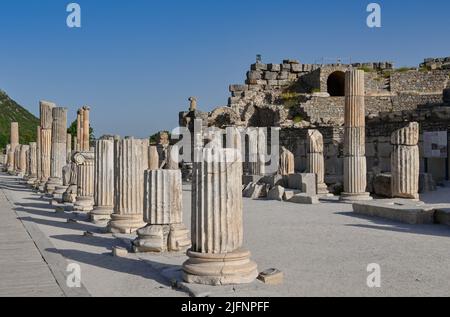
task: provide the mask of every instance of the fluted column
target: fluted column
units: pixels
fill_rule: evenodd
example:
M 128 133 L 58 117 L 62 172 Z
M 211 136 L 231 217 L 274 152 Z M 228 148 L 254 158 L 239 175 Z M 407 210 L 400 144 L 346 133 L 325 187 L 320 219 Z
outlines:
M 144 186 L 144 214 L 143 219 L 148 225 L 138 231 L 138 237 L 133 243 L 135 252 L 154 252 L 177 251 L 183 251 L 190 247 L 191 243 L 188 229 L 183 225 L 182 204 L 182 191 L 181 170 L 149 170 L 145 171 Z
M 71 160 L 72 150 L 72 135 L 69 133 L 67 133 L 66 140 L 66 164 L 70 164 Z
M 49 179 L 51 175 L 51 156 L 52 134 L 53 117 L 52 110 L 57 106 L 53 103 L 42 101 L 40 103 L 41 134 L 41 186 L 38 188 L 43 192 L 45 184 Z
M 42 175 L 41 168 L 42 168 L 41 163 L 41 128 L 39 125 L 36 130 L 37 130 L 36 133 L 36 179 L 34 185 L 35 189 L 36 188 L 39 186 L 41 178 L 41 173 Z
M 148 140 L 143 140 L 131 138 L 127 138 L 119 140 L 115 140 L 114 151 L 114 212 L 111 216 L 111 220 L 108 226 L 110 231 L 114 233 L 130 233 L 145 226 L 143 219 L 144 175 L 144 171 L 148 169 Z
M 183 264 L 184 280 L 189 283 L 216 285 L 248 283 L 252 282 L 258 276 L 256 264 L 250 260 L 250 252 L 242 248 L 243 242 L 243 225 L 242 214 L 243 210 L 242 189 L 242 163 L 239 159 L 235 149 L 207 148 L 209 149 L 197 148 L 193 171 L 191 228 L 192 242 L 192 247 L 188 252 L 189 259 Z
M 325 183 L 325 173 L 324 154 L 324 150 L 323 135 L 317 130 L 308 130 L 307 137 L 307 172 L 309 173 L 316 174 L 317 178 L 317 185 L 318 195 L 325 195 L 329 194 L 327 186 Z
M 295 173 L 295 161 L 293 153 L 284 147 L 282 147 L 280 157 L 280 163 L 278 171 L 278 174 L 285 176 L 290 175 Z
M 392 181 L 392 185 L 393 197 L 412 199 L 419 199 L 419 177 L 420 163 L 418 141 L 419 143 L 419 124 L 416 122 L 412 122 L 406 127 L 398 130 L 393 133 L 391 139 L 391 143 L 394 148 L 391 157 Z
M 63 168 L 66 164 L 67 147 L 66 143 L 67 139 L 67 108 L 56 107 L 58 108 L 53 108 L 52 113 L 53 120 L 52 127 L 52 139 L 51 154 L 50 177 L 46 185 L 46 192 L 52 195 L 55 190 L 56 186 L 62 186 L 62 172 Z
M 27 145 L 22 145 L 20 146 L 19 157 L 19 161 L 18 168 L 17 173 L 18 171 L 19 176 L 24 177 L 26 176 L 27 168 L 27 151 L 29 150 L 29 146 Z
M 19 144 L 19 124 L 16 122 L 12 122 L 10 126 L 10 149 L 8 153 L 7 151 L 8 159 L 8 164 L 7 169 L 9 173 L 14 173 L 15 167 L 15 152 L 16 148 Z
M 37 179 L 37 143 L 35 142 L 31 142 L 29 146 L 29 151 L 28 172 L 28 184 L 32 185 L 33 184 L 34 184 Z
M 77 165 L 77 195 L 76 200 L 74 204 L 74 209 L 78 211 L 88 212 L 92 211 L 94 204 L 94 152 L 77 152 L 74 156 L 74 161 Z
M 77 112 L 77 132 L 75 146 L 75 151 L 82 151 L 81 141 L 82 139 L 82 131 L 83 133 L 82 126 L 82 109 L 79 109 Z
M 157 146 L 149 146 L 149 170 L 157 170 L 161 167 L 159 165 L 160 160 Z
M 247 170 L 248 175 L 265 175 L 265 168 L 267 148 L 267 137 L 265 133 L 263 128 L 248 128 L 246 133 L 248 138 L 247 149 L 248 147 Z
M 83 151 L 89 151 L 90 149 L 90 107 L 86 106 L 82 108 L 83 110 L 82 131 L 82 137 Z
M 95 154 L 95 164 L 94 187 L 94 209 L 91 213 L 91 220 L 96 223 L 110 220 L 114 207 L 114 138 L 110 137 L 106 137 L 96 141 Z
M 365 96 L 364 71 L 358 70 L 351 70 L 346 72 L 345 83 L 345 110 L 344 114 L 345 118 L 344 145 L 344 192 L 341 197 L 341 200 L 350 202 L 355 201 L 368 200 L 372 199 L 366 191 L 367 183 L 367 170 L 365 152 Z

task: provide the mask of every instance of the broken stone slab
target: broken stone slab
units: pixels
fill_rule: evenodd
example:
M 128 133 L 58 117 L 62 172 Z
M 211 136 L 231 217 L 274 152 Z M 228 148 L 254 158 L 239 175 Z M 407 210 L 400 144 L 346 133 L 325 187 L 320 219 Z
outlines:
M 293 198 L 296 194 L 300 194 L 302 192 L 299 190 L 293 190 L 285 189 L 283 196 L 283 200 L 286 201 L 288 201 Z
M 285 193 L 285 189 L 281 186 L 275 186 L 268 192 L 267 199 L 272 200 L 282 201 Z
M 116 247 L 118 246 L 114 247 L 113 248 L 112 253 L 114 257 L 127 257 L 128 253 L 128 251 L 127 249 L 122 247 Z
M 353 205 L 353 210 L 355 213 L 373 217 L 378 217 L 410 224 L 434 224 L 434 207 L 431 205 L 427 205 L 422 202 L 406 199 L 387 199 L 385 200 L 379 200 L 355 203 Z
M 264 271 L 259 274 L 258 279 L 259 280 L 265 284 L 272 285 L 278 285 L 283 283 L 284 275 L 280 270 L 276 269 L 271 269 Z
M 242 180 L 243 180 L 243 184 L 245 187 L 251 183 L 258 183 L 261 179 L 264 176 L 256 175 L 243 175 Z
M 250 183 L 244 190 L 243 195 L 243 197 L 254 199 L 264 198 L 267 197 L 268 189 L 268 185 L 254 183 Z
M 271 186 L 269 187 L 271 188 L 277 186 L 282 186 L 284 187 L 286 183 L 285 181 L 285 177 L 282 176 L 278 174 L 274 175 L 270 175 L 262 177 L 256 182 L 259 184 L 263 184 Z
M 379 174 L 374 177 L 373 182 L 373 192 L 378 196 L 392 198 L 392 175 L 387 173 L 382 173 L 384 174 Z
M 302 193 L 294 195 L 290 200 L 289 198 L 289 202 L 293 203 L 302 204 L 319 204 L 319 197 L 317 196 L 312 196 Z

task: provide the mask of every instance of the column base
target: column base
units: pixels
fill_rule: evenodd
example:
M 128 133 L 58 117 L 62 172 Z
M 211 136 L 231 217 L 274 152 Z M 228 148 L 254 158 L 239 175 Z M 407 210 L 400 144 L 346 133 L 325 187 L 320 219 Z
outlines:
M 45 189 L 46 193 L 51 194 L 53 194 L 57 186 L 62 186 L 62 180 L 58 178 L 50 178 L 47 183 L 46 182 Z
M 206 254 L 190 251 L 186 252 L 189 258 L 183 265 L 183 278 L 185 282 L 189 283 L 218 286 L 220 285 L 241 284 L 251 283 L 258 277 L 257 264 L 250 260 L 251 252 L 241 249 L 230 253 L 224 254 Z
M 27 184 L 32 186 L 33 185 L 34 185 L 37 180 L 37 178 L 35 177 L 30 177 L 29 179 L 28 177 Z
M 373 199 L 368 192 L 364 192 L 366 193 L 342 193 L 340 199 L 341 202 L 347 203 L 351 203 L 363 201 L 368 201 L 373 200 Z
M 324 183 L 322 184 L 318 184 L 318 188 L 317 195 L 322 197 L 327 196 L 334 196 L 332 195 L 331 195 L 328 189 L 328 186 Z
M 68 203 L 74 203 L 76 202 L 77 192 L 77 185 L 70 185 L 64 193 L 63 192 L 62 198 L 63 202 Z
M 99 224 L 104 223 L 110 221 L 111 217 L 111 215 L 113 212 L 113 206 L 95 206 L 93 210 L 90 214 L 90 219 L 92 223 Z
M 112 214 L 111 216 L 111 220 L 108 224 L 107 230 L 111 233 L 115 233 L 130 234 L 147 225 L 143 220 L 143 214 L 130 215 L 126 215 Z
M 138 237 L 133 243 L 133 248 L 135 252 L 179 252 L 186 251 L 191 245 L 191 241 L 189 235 L 189 231 L 184 224 L 175 224 L 171 225 L 147 225 L 146 227 L 142 228 L 137 231 Z
M 77 197 L 75 202 L 74 205 L 74 210 L 77 211 L 85 212 L 89 212 L 93 210 L 94 202 L 93 197 L 89 196 L 79 196 L 81 197 Z

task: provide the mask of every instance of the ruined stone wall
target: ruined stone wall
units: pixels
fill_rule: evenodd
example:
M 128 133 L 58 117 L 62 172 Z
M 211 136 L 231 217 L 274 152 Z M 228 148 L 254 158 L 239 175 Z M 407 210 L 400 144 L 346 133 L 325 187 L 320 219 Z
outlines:
M 446 87 L 448 82 L 450 78 L 450 70 L 422 71 L 414 70 L 403 72 L 393 72 L 391 75 L 391 91 L 395 93 L 405 92 L 409 92 L 413 91 L 415 92 L 430 93 L 442 93 L 442 90 Z

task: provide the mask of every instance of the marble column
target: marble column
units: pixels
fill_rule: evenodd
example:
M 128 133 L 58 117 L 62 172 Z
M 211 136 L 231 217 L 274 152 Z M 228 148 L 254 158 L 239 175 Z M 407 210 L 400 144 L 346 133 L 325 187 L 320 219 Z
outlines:
M 92 223 L 100 223 L 109 221 L 114 208 L 114 137 L 105 137 L 96 141 L 95 152 L 95 163 L 94 186 L 94 209 L 90 215 Z
M 40 103 L 41 134 L 41 183 L 39 188 L 43 193 L 45 185 L 49 179 L 51 175 L 51 156 L 52 134 L 52 127 L 53 123 L 52 110 L 57 106 L 53 103 L 42 101 Z
M 4 158 L 4 167 L 6 167 L 5 171 L 9 170 L 8 169 L 10 156 L 11 144 L 7 144 L 6 147 L 5 152 L 6 154 Z
M 81 143 L 82 137 L 82 109 L 79 109 L 77 113 L 77 132 L 75 146 L 75 151 L 82 151 L 82 147 L 80 143 Z
M 93 210 L 94 202 L 94 152 L 79 152 L 75 153 L 73 159 L 77 166 L 77 195 L 76 200 L 74 204 L 74 208 L 76 211 L 89 212 Z
M 341 201 L 348 202 L 371 200 L 370 194 L 366 192 L 367 182 L 367 169 L 365 153 L 365 96 L 364 71 L 354 69 L 346 72 L 345 81 L 345 86 L 344 139 L 344 191 L 341 196 Z
M 29 146 L 29 151 L 28 172 L 28 182 L 26 182 L 30 185 L 32 185 L 36 182 L 37 178 L 37 143 L 35 142 L 31 142 Z
M 132 233 L 146 225 L 143 220 L 144 184 L 144 171 L 148 169 L 148 140 L 141 140 L 130 137 L 119 140 L 115 140 L 114 151 L 114 212 L 111 216 L 111 220 L 108 225 L 109 231 L 115 233 Z
M 83 151 L 89 151 L 90 149 L 90 107 L 86 106 L 82 108 L 83 110 L 82 131 L 82 145 Z
M 77 194 L 78 190 L 78 169 L 77 165 L 75 161 L 75 157 L 78 152 L 75 152 L 72 156 L 70 167 L 68 173 L 70 174 L 69 177 L 68 186 L 66 190 L 62 196 L 62 201 L 64 202 L 71 203 L 75 203 L 76 201 Z
M 411 199 L 419 200 L 419 180 L 420 162 L 418 142 L 419 142 L 419 124 L 416 122 L 412 122 L 406 127 L 398 130 L 393 133 L 391 139 L 391 143 L 394 149 L 391 155 L 392 185 L 392 191 L 393 197 Z
M 72 135 L 69 133 L 67 133 L 66 142 L 66 164 L 70 164 L 71 160 L 72 150 Z
M 14 173 L 15 167 L 15 152 L 16 148 L 19 144 L 19 124 L 16 122 L 12 122 L 10 126 L 10 151 L 7 153 L 8 157 L 8 163 L 7 169 L 9 173 Z
M 16 175 L 20 172 L 20 156 L 22 144 L 21 146 L 20 144 L 15 147 L 14 156 L 14 165 L 13 174 Z
M 250 260 L 250 252 L 242 248 L 243 242 L 243 228 L 242 171 L 242 162 L 237 157 L 235 149 L 207 148 L 209 149 L 196 148 L 196 158 L 193 170 L 191 232 L 192 247 L 187 253 L 189 258 L 183 265 L 183 277 L 185 282 L 212 285 L 219 285 L 249 283 L 255 280 L 258 274 L 257 265 Z
M 278 174 L 285 176 L 290 175 L 295 173 L 295 159 L 293 153 L 288 150 L 287 148 L 283 147 L 282 146 L 280 157 L 280 163 L 278 171 Z
M 157 146 L 149 146 L 149 170 L 158 170 L 160 167 L 160 160 Z
M 247 164 L 247 175 L 265 175 L 266 154 L 267 150 L 267 137 L 263 128 L 248 128 L 246 135 L 248 136 L 247 149 L 248 147 Z
M 42 166 L 41 165 L 41 128 L 39 125 L 36 130 L 36 156 L 36 180 L 33 187 L 35 188 L 39 187 L 40 182 L 42 173 L 41 170 Z
M 189 230 L 183 225 L 182 202 L 182 191 L 181 170 L 149 170 L 145 171 L 144 186 L 144 220 L 147 224 L 147 226 L 137 231 L 138 237 L 133 243 L 135 252 L 163 252 L 168 251 L 175 252 L 187 250 L 191 245 Z
M 307 135 L 307 173 L 316 174 L 317 180 L 317 192 L 319 196 L 328 195 L 329 193 L 327 185 L 325 183 L 325 175 L 324 152 L 324 148 L 323 135 L 317 130 L 308 130 Z
M 66 164 L 67 158 L 67 147 L 66 143 L 67 139 L 67 109 L 65 108 L 57 107 L 52 110 L 53 123 L 52 124 L 52 137 L 51 156 L 50 177 L 46 185 L 46 192 L 49 194 L 53 194 L 57 186 L 62 186 L 62 172 L 63 168 Z M 66 190 L 64 189 L 58 194 L 61 194 Z
M 23 178 L 24 177 L 26 176 L 27 168 L 27 152 L 29 149 L 29 145 L 22 145 L 20 146 L 19 157 L 18 172 L 19 176 Z

